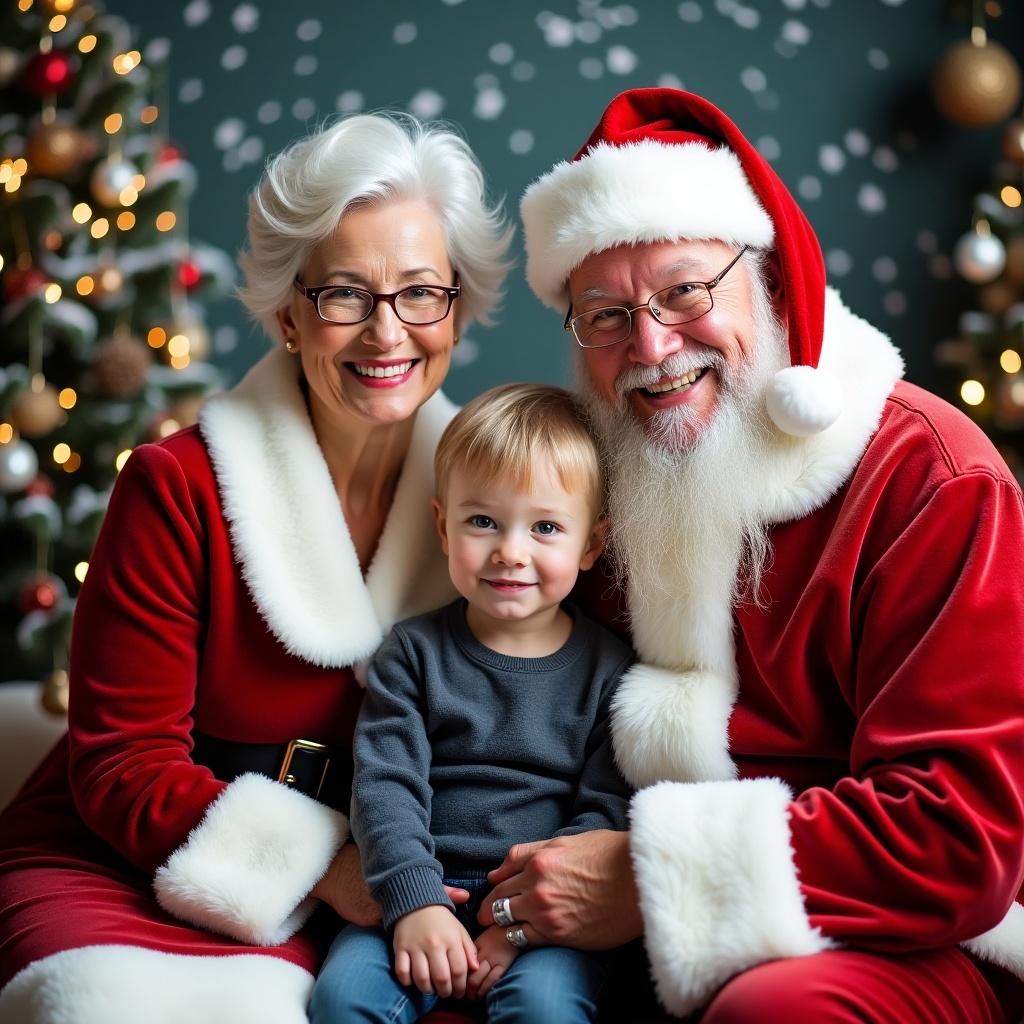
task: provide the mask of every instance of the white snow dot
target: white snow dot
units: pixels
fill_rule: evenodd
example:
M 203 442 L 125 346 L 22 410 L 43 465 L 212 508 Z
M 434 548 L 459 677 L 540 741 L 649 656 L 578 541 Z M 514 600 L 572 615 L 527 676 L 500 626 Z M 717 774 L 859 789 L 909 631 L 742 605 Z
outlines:
M 219 123 L 214 130 L 213 140 L 215 145 L 218 149 L 226 150 L 237 145 L 245 135 L 245 122 L 238 118 L 227 118 Z
M 535 67 L 530 61 L 517 61 L 513 66 L 511 70 L 511 75 L 514 80 L 520 82 L 524 82 L 532 80 L 535 75 Z
M 291 109 L 292 116 L 297 120 L 302 121 L 306 121 L 313 117 L 316 111 L 316 105 L 313 99 L 307 97 L 303 97 L 294 102 Z
M 614 8 L 617 19 L 620 26 L 627 27 L 635 25 L 639 19 L 639 15 L 636 8 L 628 4 L 620 4 Z
M 858 191 L 857 200 L 858 205 L 863 212 L 870 214 L 878 214 L 884 211 L 886 207 L 886 197 L 884 191 L 878 186 L 872 183 L 864 183 Z
M 658 86 L 664 88 L 684 89 L 683 81 L 674 73 L 664 73 L 658 76 L 657 83 Z
M 171 41 L 165 37 L 158 37 L 151 40 L 145 47 L 145 56 L 148 61 L 158 63 L 166 60 L 171 51 Z
M 230 71 L 237 70 L 245 64 L 248 55 L 245 47 L 239 44 L 230 46 L 222 53 L 220 63 L 224 69 Z
M 876 70 L 886 70 L 890 65 L 890 59 L 883 49 L 873 48 L 867 52 L 867 59 L 870 66 Z
M 887 146 L 880 146 L 873 152 L 872 161 L 876 168 L 884 172 L 889 173 L 898 170 L 899 160 L 894 150 Z
M 225 354 L 234 350 L 238 343 L 238 331 L 234 326 L 224 325 L 219 327 L 214 331 L 213 338 L 213 350 L 219 354 Z
M 941 280 L 949 279 L 952 275 L 953 270 L 951 261 L 947 255 L 943 253 L 936 253 L 928 260 L 928 269 L 932 276 Z
M 211 11 L 211 6 L 208 0 L 191 0 L 183 10 L 183 19 L 188 27 L 196 27 L 202 24 L 210 17 Z
M 478 74 L 474 79 L 474 86 L 476 90 L 496 89 L 500 87 L 500 80 L 496 75 L 489 73 Z
M 579 64 L 579 72 L 582 77 L 593 80 L 599 79 L 604 74 L 604 64 L 597 58 L 589 57 L 581 60 Z
M 597 42 L 602 36 L 602 30 L 600 25 L 593 21 L 585 20 L 576 23 L 574 26 L 574 32 L 578 41 L 585 44 L 592 44 Z
M 924 254 L 932 254 L 938 251 L 938 237 L 934 231 L 927 229 L 922 229 L 917 235 L 915 240 L 918 250 Z
M 241 169 L 242 165 L 242 161 L 237 150 L 231 149 L 224 153 L 222 160 L 222 165 L 224 170 L 232 173 Z
M 780 100 L 778 94 L 770 90 L 766 90 L 755 95 L 755 103 L 761 109 L 767 111 L 774 111 L 778 109 L 780 105 Z
M 839 173 L 845 165 L 846 159 L 845 155 L 839 147 L 833 144 L 825 144 L 820 147 L 819 152 L 819 165 L 826 173 L 835 174 Z
M 242 3 L 234 9 L 231 15 L 232 24 L 237 32 L 244 33 L 256 31 L 259 24 L 259 9 L 251 3 Z
M 514 49 L 508 42 L 498 42 L 491 46 L 489 52 L 489 56 L 492 62 L 501 65 L 506 65 L 512 62 L 514 58 Z
M 281 104 L 277 101 L 271 100 L 263 103 L 257 110 L 257 120 L 263 124 L 271 124 L 276 122 L 280 118 L 282 111 Z
M 245 139 L 238 148 L 238 154 L 243 163 L 255 163 L 259 161 L 263 155 L 264 149 L 264 145 L 261 139 L 257 137 L 252 136 Z
M 718 12 L 727 17 L 732 16 L 738 4 L 737 0 L 715 0 L 715 7 Z
M 772 136 L 765 136 L 759 137 L 754 144 L 764 158 L 770 161 L 777 160 L 781 154 L 781 148 L 777 139 Z
M 896 262 L 890 257 L 884 256 L 878 258 L 873 261 L 871 270 L 874 278 L 878 283 L 887 284 L 893 282 L 898 275 L 898 268 Z
M 531 131 L 524 129 L 520 129 L 511 133 L 508 140 L 509 148 L 512 152 L 518 155 L 526 154 L 532 150 L 534 143 L 534 136 Z
M 579 7 L 581 13 L 589 14 L 596 19 L 597 23 L 602 29 L 609 30 L 613 30 L 619 27 L 619 19 L 615 10 L 601 7 L 601 6 L 585 8 L 584 2 L 580 2 Z
M 829 273 L 835 276 L 844 276 L 851 271 L 853 264 L 852 258 L 847 251 L 840 249 L 835 249 L 829 251 L 826 255 L 826 265 Z
M 364 96 L 359 90 L 346 90 L 339 94 L 336 100 L 336 111 L 343 113 L 354 113 L 363 109 L 364 105 Z
M 393 41 L 397 44 L 402 45 L 411 43 L 417 38 L 418 32 L 417 26 L 412 22 L 402 22 L 395 26 L 393 33 Z
M 621 75 L 630 74 L 637 67 L 638 59 L 634 51 L 622 44 L 610 47 L 606 56 L 607 67 L 613 73 Z
M 477 93 L 474 105 L 474 115 L 485 120 L 493 120 L 501 114 L 506 104 L 506 97 L 500 89 L 493 88 L 483 90 Z
M 463 0 L 442 0 L 443 3 L 449 6 L 456 6 L 465 1 Z
M 751 92 L 759 92 L 764 90 L 767 85 L 767 78 L 765 74 L 761 69 L 754 67 L 747 67 L 740 73 L 740 80 L 742 85 Z
M 805 9 L 806 5 L 806 0 L 782 0 L 783 6 L 789 10 L 797 11 Z
M 549 46 L 561 48 L 570 46 L 575 38 L 573 23 L 563 16 L 551 15 L 543 25 L 545 41 Z
M 299 40 L 305 42 L 310 42 L 318 38 L 322 32 L 322 24 L 317 18 L 304 19 L 297 27 L 296 34 Z
M 179 88 L 178 97 L 181 103 L 191 103 L 196 101 L 202 97 L 204 89 L 202 81 L 196 78 L 184 80 Z
M 886 312 L 893 316 L 899 316 L 905 314 L 907 307 L 907 299 L 903 292 L 896 290 L 891 290 L 886 293 L 883 299 L 883 305 Z
M 760 14 L 754 8 L 746 7 L 739 7 L 734 11 L 733 19 L 736 25 L 741 28 L 749 30 L 756 29 L 760 23 Z
M 816 176 L 806 175 L 799 179 L 797 187 L 798 192 L 801 197 L 808 200 L 817 200 L 822 195 L 822 186 L 820 181 Z
M 441 95 L 432 89 L 426 88 L 417 92 L 410 101 L 408 107 L 409 111 L 417 117 L 423 120 L 428 120 L 438 117 L 444 108 L 445 102 Z
M 296 59 L 294 66 L 294 74 L 301 76 L 308 76 L 314 74 L 318 67 L 318 61 L 316 57 L 312 55 L 303 55 Z
M 703 11 L 699 3 L 690 0 L 686 0 L 686 2 L 680 3 L 677 9 L 678 16 L 682 21 L 693 24 L 701 21 L 703 17 Z
M 788 59 L 798 56 L 799 49 L 793 44 L 781 39 L 776 39 L 773 45 L 776 52 L 781 56 Z
M 805 45 L 811 40 L 811 31 L 805 23 L 796 19 L 789 19 L 782 25 L 781 35 L 782 39 L 794 45 Z
M 867 136 L 863 131 L 856 129 L 849 129 L 844 136 L 844 142 L 848 151 L 852 155 L 861 157 L 866 155 L 870 149 L 870 142 Z
M 901 6 L 904 0 L 882 0 L 882 4 L 892 7 L 896 7 Z

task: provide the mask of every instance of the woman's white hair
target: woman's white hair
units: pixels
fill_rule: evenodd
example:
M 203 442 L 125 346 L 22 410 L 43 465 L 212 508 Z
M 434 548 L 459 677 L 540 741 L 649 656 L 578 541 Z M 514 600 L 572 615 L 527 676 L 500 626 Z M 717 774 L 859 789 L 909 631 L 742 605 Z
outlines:
M 354 206 L 402 198 L 424 199 L 436 210 L 447 240 L 448 254 L 463 287 L 457 307 L 459 327 L 473 320 L 485 323 L 502 296 L 501 285 L 509 266 L 506 256 L 513 229 L 506 225 L 500 203 L 488 206 L 482 171 L 467 142 L 444 124 L 424 124 L 409 114 L 359 114 L 338 121 L 298 141 L 269 160 L 263 176 L 249 198 L 248 243 L 238 259 L 245 279 L 237 294 L 249 312 L 275 340 L 282 340 L 275 313 L 287 303 L 294 279 L 316 245 L 332 234 L 345 211 Z

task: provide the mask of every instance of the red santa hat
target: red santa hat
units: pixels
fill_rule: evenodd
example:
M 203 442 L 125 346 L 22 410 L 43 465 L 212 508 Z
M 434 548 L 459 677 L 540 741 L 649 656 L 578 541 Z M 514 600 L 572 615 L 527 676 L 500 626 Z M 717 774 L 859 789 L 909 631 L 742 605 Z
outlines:
M 544 303 L 561 310 L 569 303 L 568 277 L 589 255 L 614 247 L 684 239 L 721 240 L 737 248 L 744 245 L 776 251 L 784 286 L 790 365 L 776 375 L 766 397 L 769 414 L 783 432 L 803 437 L 827 429 L 838 417 L 842 409 L 838 383 L 818 367 L 824 327 L 825 271 L 820 246 L 811 225 L 778 175 L 728 117 L 702 97 L 676 89 L 648 88 L 625 91 L 611 102 L 588 140 L 571 161 L 560 163 L 528 188 L 521 203 L 527 257 L 526 276 L 531 288 Z

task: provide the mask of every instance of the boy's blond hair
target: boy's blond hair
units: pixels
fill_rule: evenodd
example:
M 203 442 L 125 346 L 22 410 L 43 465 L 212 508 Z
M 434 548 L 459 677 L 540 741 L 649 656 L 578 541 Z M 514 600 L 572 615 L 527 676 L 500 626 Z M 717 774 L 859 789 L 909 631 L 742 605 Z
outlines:
M 498 482 L 508 482 L 517 487 L 531 488 L 535 464 L 539 458 L 547 458 L 565 490 L 585 493 L 596 520 L 604 508 L 604 474 L 598 448 L 575 398 L 565 389 L 542 384 L 507 384 L 490 389 L 468 403 L 450 422 L 437 445 L 434 463 L 436 499 L 445 504 L 451 471 L 459 469 L 470 473 L 485 487 Z

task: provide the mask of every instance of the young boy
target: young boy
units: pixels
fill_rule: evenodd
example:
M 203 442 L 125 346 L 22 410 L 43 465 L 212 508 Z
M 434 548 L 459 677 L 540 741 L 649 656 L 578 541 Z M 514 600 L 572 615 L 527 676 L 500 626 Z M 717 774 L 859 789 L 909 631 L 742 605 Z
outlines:
M 508 902 L 494 908 L 500 924 L 481 930 L 474 917 L 491 886 L 486 877 L 513 844 L 595 829 L 626 829 L 629 791 L 613 762 L 607 712 L 616 683 L 631 661 L 630 649 L 571 606 L 563 607 L 581 569 L 591 568 L 604 545 L 603 480 L 597 449 L 568 392 L 543 385 L 507 385 L 482 394 L 455 417 L 440 440 L 435 459 L 437 529 L 460 600 L 447 607 L 397 624 L 374 660 L 357 729 L 351 823 L 370 890 L 383 909 L 384 929 L 345 927 L 335 941 L 315 986 L 309 1011 L 313 1024 L 340 1024 L 347 1021 L 416 1021 L 444 995 L 486 997 L 489 1021 L 570 1024 L 593 1021 L 604 974 L 600 956 L 566 948 L 530 946 L 525 930 L 510 919 Z M 471 890 L 470 902 L 456 908 L 445 891 L 444 884 Z

